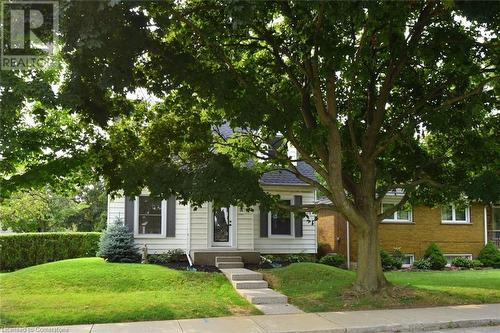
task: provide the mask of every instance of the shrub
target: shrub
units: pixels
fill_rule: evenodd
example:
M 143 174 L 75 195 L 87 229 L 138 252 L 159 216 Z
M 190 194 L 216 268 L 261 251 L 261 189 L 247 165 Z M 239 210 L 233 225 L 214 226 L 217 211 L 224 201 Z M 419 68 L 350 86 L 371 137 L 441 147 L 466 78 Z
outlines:
M 346 259 L 343 255 L 339 254 L 330 254 L 323 257 L 319 260 L 319 263 L 322 264 L 337 267 L 345 267 Z
M 456 267 L 465 268 L 472 268 L 474 267 L 474 263 L 473 260 L 467 258 L 461 257 L 456 257 L 458 258 L 454 258 L 452 262 L 452 266 Z
M 430 263 L 431 267 L 429 267 L 433 270 L 441 270 L 446 266 L 447 262 L 447 261 L 442 252 L 440 248 L 434 243 L 433 243 L 429 245 L 429 246 L 426 250 L 424 256 L 424 258 L 428 259 Z
M 395 249 L 395 253 L 390 253 L 384 250 L 380 250 L 381 261 L 383 270 L 387 271 L 388 270 L 401 269 L 402 265 L 402 260 L 399 258 L 403 256 L 401 253 L 398 249 Z
M 496 246 L 491 243 L 487 243 L 480 252 L 478 258 L 484 266 L 489 267 L 493 267 L 500 268 L 500 251 Z
M 415 268 L 423 270 L 427 270 L 431 269 L 431 263 L 428 259 L 422 258 L 422 259 L 414 261 L 413 266 Z
M 141 258 L 137 247 L 134 242 L 133 234 L 129 232 L 127 227 L 117 221 L 114 225 L 109 226 L 107 230 L 103 234 L 100 240 L 99 247 L 98 256 L 104 258 L 108 261 L 113 262 L 140 262 Z
M 311 262 L 315 260 L 309 255 L 303 254 L 290 254 L 282 257 L 281 258 L 283 263 L 289 264 L 294 263 L 307 262 Z
M 472 262 L 473 268 L 479 268 L 483 266 L 482 262 L 481 261 L 477 259 L 473 259 Z
M 46 233 L 32 233 L 4 234 L 0 235 L 0 271 L 9 271 L 54 261 L 74 258 L 95 256 L 98 248 L 99 238 L 101 234 L 96 232 L 50 232 Z
M 182 259 L 184 255 L 184 251 L 180 249 L 172 249 L 174 250 L 169 250 L 165 253 L 159 254 L 149 254 L 148 257 L 148 262 L 152 264 L 156 264 L 163 265 L 169 263 L 176 262 L 180 262 Z

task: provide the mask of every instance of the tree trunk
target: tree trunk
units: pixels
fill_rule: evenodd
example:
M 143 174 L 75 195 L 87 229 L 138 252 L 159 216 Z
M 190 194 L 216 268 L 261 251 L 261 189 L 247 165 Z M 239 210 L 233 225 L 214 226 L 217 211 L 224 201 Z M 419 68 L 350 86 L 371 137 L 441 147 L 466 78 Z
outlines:
M 373 293 L 379 291 L 389 284 L 388 283 L 384 276 L 381 263 L 379 242 L 378 233 L 378 223 L 372 222 L 365 227 L 356 229 L 358 241 L 358 251 L 357 276 L 355 284 L 355 288 L 360 291 Z

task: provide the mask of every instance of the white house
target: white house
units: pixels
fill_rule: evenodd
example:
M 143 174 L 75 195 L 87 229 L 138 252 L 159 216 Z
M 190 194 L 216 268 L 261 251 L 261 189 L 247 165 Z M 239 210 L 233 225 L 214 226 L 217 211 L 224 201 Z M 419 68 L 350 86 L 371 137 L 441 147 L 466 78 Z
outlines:
M 190 254 L 195 264 L 213 264 L 214 256 L 237 252 L 245 261 L 251 263 L 257 262 L 260 254 L 317 253 L 316 225 L 309 218 L 297 219 L 293 213 L 265 212 L 254 206 L 251 211 L 232 206 L 216 210 L 210 203 L 204 204 L 201 208 L 195 209 L 189 205 L 183 205 L 173 197 L 162 201 L 149 197 L 146 190 L 139 196 L 134 198 L 124 197 L 110 198 L 108 202 L 108 223 L 113 223 L 119 217 L 133 231 L 137 244 L 141 247 L 147 245 L 148 253 L 161 253 L 171 249 L 181 249 Z M 260 182 L 266 192 L 280 195 L 281 199 L 292 205 L 311 204 L 315 201 L 315 192 L 314 188 L 298 179 L 292 173 L 285 171 L 274 171 L 262 175 Z M 305 176 L 314 178 L 314 170 L 304 162 L 297 162 L 297 168 Z

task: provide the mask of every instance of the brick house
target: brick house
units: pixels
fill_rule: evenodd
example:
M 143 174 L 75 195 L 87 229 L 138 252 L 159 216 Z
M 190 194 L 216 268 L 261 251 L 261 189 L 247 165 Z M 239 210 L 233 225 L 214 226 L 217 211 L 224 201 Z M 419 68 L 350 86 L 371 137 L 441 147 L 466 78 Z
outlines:
M 413 261 L 421 258 L 429 244 L 436 243 L 442 250 L 450 263 L 457 256 L 472 258 L 476 258 L 484 245 L 488 242 L 492 242 L 500 248 L 500 205 L 493 205 L 477 203 L 473 203 L 466 207 L 455 207 L 451 205 L 440 207 L 414 206 L 397 212 L 392 217 L 381 222 L 379 229 L 379 235 L 381 248 L 390 251 L 398 247 L 406 256 L 405 266 L 411 265 Z M 357 262 L 357 240 L 355 228 L 351 225 L 338 213 L 328 210 L 321 210 L 318 214 L 317 230 L 318 236 L 318 244 L 328 251 L 342 254 L 349 258 L 348 265 Z M 400 200 L 396 194 L 385 199 L 382 206 L 391 205 Z

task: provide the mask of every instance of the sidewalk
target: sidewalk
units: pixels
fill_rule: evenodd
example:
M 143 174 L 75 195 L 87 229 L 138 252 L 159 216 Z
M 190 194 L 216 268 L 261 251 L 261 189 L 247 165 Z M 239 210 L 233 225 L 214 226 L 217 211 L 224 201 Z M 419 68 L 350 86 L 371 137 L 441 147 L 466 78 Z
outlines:
M 161 321 L 65 326 L 32 328 L 25 329 L 15 328 L 5 328 L 0 332 L 37 332 L 80 333 L 133 333 L 137 332 L 160 333 L 282 333 L 300 332 L 309 333 L 341 333 L 425 331 L 461 327 L 472 327 L 500 325 L 500 304 L 486 304 L 427 308 L 386 310 L 291 314 L 283 315 L 269 315 L 238 317 L 228 317 Z

